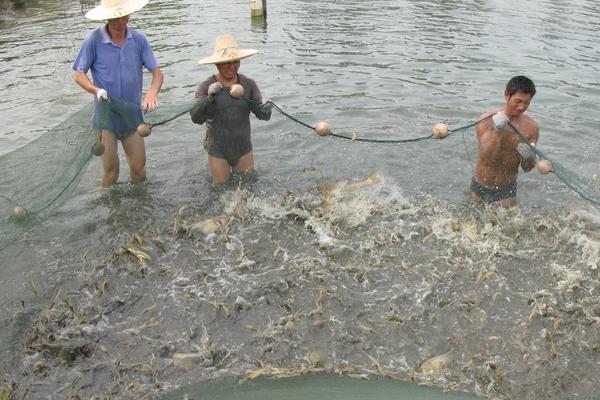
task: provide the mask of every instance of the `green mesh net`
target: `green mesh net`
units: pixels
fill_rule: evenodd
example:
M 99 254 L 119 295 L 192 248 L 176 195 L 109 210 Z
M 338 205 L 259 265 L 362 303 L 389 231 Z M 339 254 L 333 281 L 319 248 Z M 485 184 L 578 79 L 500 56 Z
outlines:
M 92 107 L 87 106 L 32 142 L 10 153 L 3 155 L 0 159 L 0 207 L 2 215 L 0 222 L 0 245 L 6 244 L 17 233 L 40 221 L 66 200 L 79 181 L 88 162 L 92 156 L 90 149 L 97 139 L 92 134 L 90 119 Z
M 509 124 L 513 131 L 521 140 L 532 148 L 539 158 L 538 167 L 538 171 L 544 174 L 549 173 L 554 173 L 558 179 L 584 199 L 596 206 L 600 206 L 600 191 L 597 185 L 593 180 L 584 178 L 570 170 L 562 164 L 555 158 L 543 151 L 537 146 L 533 146 L 529 143 L 521 132 L 513 124 Z M 491 115 L 487 117 L 469 124 L 453 129 L 449 129 L 445 124 L 441 123 L 434 126 L 432 134 L 406 139 L 382 139 L 360 138 L 353 135 L 353 137 L 332 133 L 327 125 L 320 127 L 319 124 L 312 126 L 293 117 L 282 110 L 277 105 L 272 104 L 275 109 L 285 116 L 310 129 L 314 129 L 318 133 L 322 135 L 330 135 L 340 139 L 351 140 L 355 142 L 382 143 L 395 144 L 419 142 L 444 139 L 452 135 L 463 134 L 463 140 L 469 135 L 473 135 L 473 128 L 491 118 Z M 465 142 L 465 151 L 469 153 L 469 147 Z M 472 154 L 467 154 L 470 158 Z
M 528 144 L 533 149 L 540 159 L 538 163 L 538 170 L 543 173 L 552 172 L 566 185 L 584 199 L 597 206 L 600 206 L 600 191 L 598 187 L 594 185 L 594 181 L 584 179 L 575 173 L 571 171 L 562 164 L 555 158 L 544 152 L 536 146 L 531 146 L 519 129 L 512 124 L 509 125 L 517 136 L 518 135 L 523 142 Z M 544 162 L 549 160 L 549 164 Z
M 108 102 L 101 102 L 95 117 L 91 103 L 74 113 L 67 119 L 28 144 L 12 152 L 0 157 L 0 249 L 13 240 L 18 233 L 28 230 L 43 220 L 67 200 L 79 182 L 90 160 L 102 152 L 102 147 L 99 143 L 101 129 L 111 129 L 111 116 L 119 115 L 127 125 L 135 126 L 135 120 L 129 116 L 141 111 L 140 106 L 110 98 Z M 190 111 L 192 104 L 164 105 L 155 112 L 143 115 L 144 121 L 149 128 L 164 124 Z
M 86 106 L 35 140 L 15 151 L 0 157 L 0 247 L 4 246 L 20 232 L 29 229 L 41 221 L 60 206 L 69 196 L 76 187 L 93 155 L 98 155 L 103 151 L 99 141 L 101 129 L 112 129 L 111 119 L 118 115 L 132 130 L 143 130 L 144 126 L 139 124 L 140 120 L 130 116 L 143 112 L 139 106 L 115 99 L 101 103 L 93 119 L 92 105 Z M 332 132 L 327 124 L 323 122 L 313 125 L 304 122 L 287 113 L 273 102 L 269 102 L 275 110 L 285 117 L 323 136 L 330 136 L 337 139 L 376 143 L 409 143 L 443 139 L 457 133 L 462 133 L 463 137 L 472 133 L 472 128 L 486 119 L 482 120 L 454 129 L 449 129 L 443 123 L 441 128 L 434 128 L 433 133 L 408 139 L 376 139 L 342 135 Z M 600 193 L 593 182 L 584 179 L 568 169 L 555 159 L 535 146 L 533 148 L 540 159 L 551 161 L 551 170 L 561 181 L 583 198 L 596 206 L 600 205 Z M 161 125 L 189 113 L 193 105 L 193 101 L 188 103 L 163 105 L 154 113 L 142 114 L 146 130 Z M 511 125 L 515 133 L 527 142 L 517 128 Z M 243 98 L 252 106 L 254 102 L 249 99 Z

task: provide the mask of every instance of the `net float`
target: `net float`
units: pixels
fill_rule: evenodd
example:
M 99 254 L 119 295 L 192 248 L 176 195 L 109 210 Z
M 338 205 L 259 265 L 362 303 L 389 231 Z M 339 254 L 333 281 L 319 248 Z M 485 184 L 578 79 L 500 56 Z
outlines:
M 538 160 L 537 166 L 538 172 L 542 174 L 547 174 L 552 171 L 552 163 L 548 160 L 544 159 L 539 161 Z
M 141 123 L 137 128 L 136 131 L 138 135 L 142 137 L 146 137 L 150 135 L 151 131 L 151 127 L 149 124 L 145 123 Z
M 13 208 L 11 215 L 14 220 L 22 220 L 26 217 L 27 213 L 27 212 L 24 207 L 19 206 L 17 206 Z
M 314 129 L 318 135 L 319 134 L 321 136 L 326 136 L 330 134 L 331 133 L 330 130 L 329 124 L 326 122 L 322 121 L 317 123 Z
M 241 98 L 244 94 L 244 88 L 242 85 L 238 84 L 233 84 L 235 85 L 232 85 L 229 92 L 231 97 L 237 99 Z
M 435 124 L 432 130 L 432 133 L 434 137 L 439 138 L 443 138 L 447 136 L 449 132 L 447 124 L 440 122 Z
M 95 156 L 100 156 L 103 154 L 105 150 L 105 146 L 102 142 L 98 141 L 91 147 L 91 153 Z

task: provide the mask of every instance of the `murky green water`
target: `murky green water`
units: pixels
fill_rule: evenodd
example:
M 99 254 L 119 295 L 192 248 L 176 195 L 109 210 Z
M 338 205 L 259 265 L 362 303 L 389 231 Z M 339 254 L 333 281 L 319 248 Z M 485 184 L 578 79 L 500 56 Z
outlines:
M 276 113 L 270 122 L 252 121 L 258 180 L 214 188 L 208 181 L 202 131 L 185 117 L 156 129 L 147 141 L 149 183 L 131 188 L 124 168 L 120 187 L 107 191 L 99 189 L 100 162 L 93 159 L 75 193 L 53 216 L 0 251 L 1 289 L 0 384 L 14 382 L 16 394 L 28 390 L 30 398 L 138 398 L 162 395 L 185 384 L 216 378 L 242 377 L 259 370 L 272 375 L 324 371 L 365 377 L 379 375 L 495 398 L 533 398 L 599 394 L 600 284 L 600 213 L 551 175 L 520 174 L 517 210 L 475 208 L 466 201 L 475 149 L 472 135 L 457 135 L 443 141 L 398 145 L 363 144 L 324 138 Z M 505 1 L 271 1 L 267 24 L 250 20 L 247 2 L 152 1 L 131 22 L 148 35 L 167 78 L 160 99 L 166 105 L 191 101 L 196 85 L 214 71 L 196 63 L 211 52 L 215 34 L 231 31 L 245 47 L 259 49 L 259 54 L 242 62 L 241 72 L 257 80 L 264 96 L 306 123 L 328 120 L 336 133 L 372 138 L 410 138 L 426 135 L 440 119 L 455 128 L 473 122 L 482 112 L 501 104 L 504 85 L 512 75 L 528 74 L 539 90 L 528 112 L 541 123 L 540 147 L 587 180 L 598 174 L 599 35 L 600 7 L 595 2 Z M 73 83 L 70 67 L 85 33 L 98 25 L 83 19 L 79 1 L 35 2 L 24 11 L 0 17 L 0 153 L 7 153 L 41 135 L 92 100 Z M 316 187 L 342 180 L 362 180 L 376 174 L 383 182 L 355 191 L 341 185 L 328 195 Z M 214 233 L 203 234 L 201 221 L 225 214 Z M 445 354 L 443 364 L 428 373 L 424 361 Z M 134 251 L 143 251 L 152 259 L 140 262 Z

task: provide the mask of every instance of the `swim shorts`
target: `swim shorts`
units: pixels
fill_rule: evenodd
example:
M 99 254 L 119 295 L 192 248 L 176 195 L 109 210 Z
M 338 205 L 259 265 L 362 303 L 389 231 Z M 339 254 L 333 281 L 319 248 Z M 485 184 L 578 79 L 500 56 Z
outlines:
M 485 187 L 480 184 L 473 178 L 470 187 L 471 191 L 478 195 L 481 199 L 487 203 L 491 203 L 499 201 L 506 198 L 512 198 L 516 197 L 517 190 L 517 186 L 516 181 L 511 187 L 497 188 L 494 189 Z
M 216 158 L 227 160 L 228 164 L 232 167 L 236 165 L 241 157 L 252 151 L 253 148 L 250 140 L 240 140 L 225 144 L 220 144 L 211 139 L 208 133 L 204 143 L 204 147 L 208 154 Z

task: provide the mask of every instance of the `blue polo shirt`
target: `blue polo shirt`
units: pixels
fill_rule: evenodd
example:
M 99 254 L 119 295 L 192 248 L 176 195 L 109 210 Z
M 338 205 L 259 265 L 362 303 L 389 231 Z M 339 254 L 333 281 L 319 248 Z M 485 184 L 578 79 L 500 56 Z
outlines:
M 106 90 L 110 99 L 124 100 L 110 106 L 112 112 L 110 114 L 111 126 L 99 126 L 105 129 L 109 129 L 118 134 L 126 134 L 132 132 L 143 121 L 141 107 L 143 80 L 143 67 L 151 71 L 158 68 L 158 63 L 146 38 L 141 32 L 128 27 L 125 41 L 122 48 L 114 44 L 107 31 L 107 27 L 103 26 L 87 34 L 82 46 L 73 65 L 75 71 L 86 73 L 91 69 L 92 79 L 95 85 Z M 97 100 L 95 98 L 95 117 L 93 121 L 97 122 L 100 114 Z M 122 107 L 115 106 L 119 103 Z

